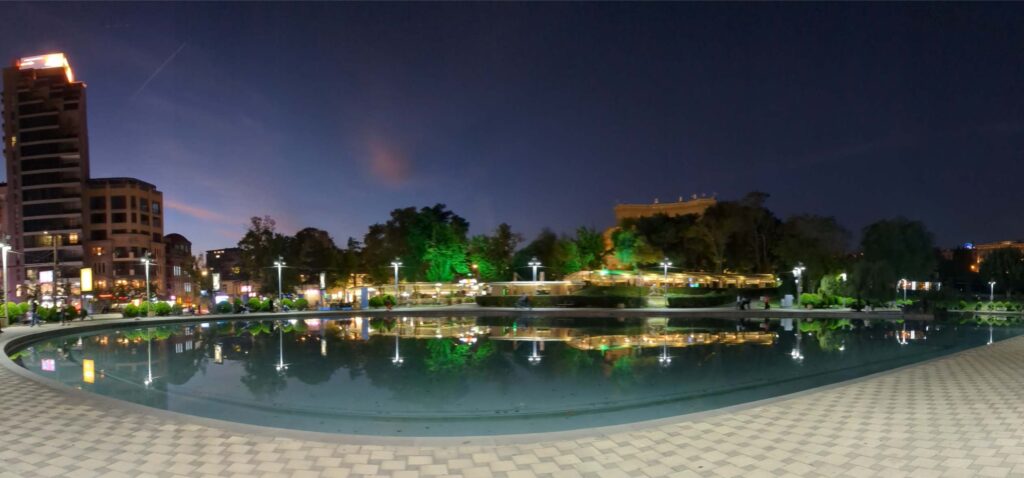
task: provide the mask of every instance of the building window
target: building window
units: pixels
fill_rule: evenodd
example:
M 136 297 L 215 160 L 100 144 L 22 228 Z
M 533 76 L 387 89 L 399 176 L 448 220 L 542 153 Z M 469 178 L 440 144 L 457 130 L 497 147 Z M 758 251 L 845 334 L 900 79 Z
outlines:
M 135 224 L 138 223 L 138 218 L 136 213 L 131 213 L 131 223 Z
M 107 239 L 107 232 L 105 231 L 99 230 L 97 231 L 91 231 L 90 235 L 90 239 L 93 240 L 103 240 Z
M 90 198 L 90 208 L 94 210 L 102 210 L 106 209 L 106 197 L 102 196 L 97 196 L 99 197 L 94 197 Z
M 111 222 L 114 223 L 126 223 L 127 221 L 127 214 L 125 213 L 112 213 L 111 218 Z
M 159 203 L 155 201 L 152 204 L 152 213 L 155 214 L 160 214 L 160 203 Z
M 75 245 L 79 243 L 79 235 L 76 233 L 69 233 L 68 236 L 68 244 Z
M 136 198 L 135 196 L 131 196 L 130 199 L 131 205 L 131 209 L 136 209 Z
M 102 224 L 106 223 L 106 213 L 94 213 L 90 215 L 90 222 L 93 224 Z
M 127 209 L 127 201 L 125 196 L 111 196 L 111 209 Z
M 176 278 L 182 275 L 182 270 L 180 265 L 177 265 L 173 266 L 173 274 Z
M 104 248 L 102 247 L 92 247 L 91 250 L 91 254 L 97 256 L 102 256 L 104 252 Z
M 191 293 L 192 291 L 192 284 L 187 282 L 183 284 L 183 289 L 185 293 Z
M 148 212 L 149 210 L 149 202 L 148 200 L 144 198 L 140 198 L 139 201 L 140 210 L 144 212 Z
M 141 224 L 148 225 L 150 224 L 149 215 L 147 214 L 140 214 L 140 216 Z
M 158 217 L 153 217 L 152 223 L 152 227 L 161 227 L 161 219 Z

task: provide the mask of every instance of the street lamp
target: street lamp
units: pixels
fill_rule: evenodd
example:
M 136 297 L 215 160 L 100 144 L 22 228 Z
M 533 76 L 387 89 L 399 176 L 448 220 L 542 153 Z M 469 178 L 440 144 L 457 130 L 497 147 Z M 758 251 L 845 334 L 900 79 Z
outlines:
M 145 272 L 146 294 L 146 308 L 147 312 L 145 316 L 150 317 L 151 315 L 152 303 L 150 289 L 150 276 L 149 271 L 150 265 L 154 262 L 151 254 L 147 251 L 141 259 L 141 261 L 144 266 Z
M 282 269 L 286 264 L 282 257 L 278 256 L 277 260 L 274 263 L 274 265 L 277 269 L 279 296 L 279 302 L 283 301 L 282 276 Z
M 478 264 L 474 263 L 471 266 L 472 270 L 473 268 L 475 278 L 476 278 L 478 282 L 480 279 L 479 267 Z
M 901 279 L 901 283 L 903 292 L 903 301 L 907 300 L 907 290 L 908 280 L 904 278 L 905 279 Z
M 533 283 L 537 281 L 537 269 L 542 266 L 541 262 L 534 256 L 528 263 L 528 267 L 532 268 Z
M 797 304 L 800 304 L 800 297 L 802 293 L 802 286 L 801 279 L 802 273 L 806 268 L 801 264 L 803 263 L 799 263 L 793 268 L 792 272 L 794 276 L 797 293 Z
M 667 284 L 668 280 L 668 270 L 672 265 L 672 263 L 666 256 L 660 264 L 663 269 L 663 277 L 664 277 L 663 281 Z
M 991 281 L 987 283 L 990 287 L 990 302 L 993 302 L 994 298 L 994 287 L 997 283 L 995 281 Z
M 399 296 L 399 269 L 403 264 L 397 256 L 391 263 L 394 270 L 394 277 L 395 297 L 396 302 Z
M 11 250 L 12 248 L 9 244 L 9 236 L 5 236 L 0 242 L 0 255 L 2 255 L 2 265 L 3 269 L 2 273 L 3 279 L 3 294 L 4 320 L 9 326 L 9 321 L 7 301 L 7 289 L 8 285 L 7 276 L 7 255 Z

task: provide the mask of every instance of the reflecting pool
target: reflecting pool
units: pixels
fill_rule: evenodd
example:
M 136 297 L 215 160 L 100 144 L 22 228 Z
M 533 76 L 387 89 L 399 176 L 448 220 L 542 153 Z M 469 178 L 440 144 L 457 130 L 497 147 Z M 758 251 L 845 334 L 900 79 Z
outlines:
M 326 432 L 402 436 L 490 435 L 549 431 L 618 424 L 695 412 L 766 398 L 866 375 L 1018 335 L 1023 329 L 1015 325 L 972 322 L 962 323 L 855 321 L 831 319 L 736 320 L 481 317 L 372 319 L 301 319 L 284 317 L 281 321 L 241 320 L 127 327 L 65 336 L 33 343 L 11 356 L 17 363 L 34 373 L 84 390 L 161 409 L 242 423 Z

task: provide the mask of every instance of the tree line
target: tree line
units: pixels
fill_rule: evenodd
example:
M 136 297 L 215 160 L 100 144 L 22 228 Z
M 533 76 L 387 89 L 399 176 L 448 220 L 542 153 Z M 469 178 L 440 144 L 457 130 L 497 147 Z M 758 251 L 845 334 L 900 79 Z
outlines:
M 469 222 L 443 204 L 420 208 L 410 207 L 393 210 L 386 221 L 369 226 L 361 240 L 350 237 L 344 247 L 338 246 L 328 232 L 307 227 L 290 236 L 280 233 L 271 217 L 253 217 L 238 246 L 242 250 L 243 274 L 257 282 L 265 293 L 277 291 L 277 271 L 272 265 L 279 256 L 288 264 L 281 275 L 286 288 L 318 282 L 323 271 L 330 286 L 348 284 L 356 274 L 366 274 L 373 284 L 393 281 L 392 261 L 400 260 L 402 281 L 447 282 L 464 278 L 477 278 L 486 282 L 529 278 L 528 262 L 535 257 L 541 262 L 547 279 L 559 279 L 576 271 L 600 269 L 609 256 L 620 268 L 638 271 L 660 271 L 659 263 L 667 258 L 679 270 L 724 273 L 774 273 L 792 286 L 792 268 L 803 265 L 802 283 L 805 291 L 841 287 L 846 294 L 867 300 L 892 300 L 899 280 L 952 280 L 957 267 L 938 253 L 931 232 L 921 222 L 900 217 L 880 220 L 864 227 L 855 246 L 851 248 L 852 234 L 833 217 L 801 213 L 782 220 L 765 205 L 768 194 L 754 191 L 735 201 L 719 201 L 701 214 L 677 216 L 658 215 L 626 220 L 613 229 L 607 241 L 601 231 L 583 225 L 567 235 L 545 229 L 529 242 L 504 222 L 488 233 L 471 235 Z M 999 252 L 983 263 L 981 274 L 1019 287 L 1024 279 L 1024 262 L 1019 252 Z M 837 282 L 844 272 L 845 282 Z

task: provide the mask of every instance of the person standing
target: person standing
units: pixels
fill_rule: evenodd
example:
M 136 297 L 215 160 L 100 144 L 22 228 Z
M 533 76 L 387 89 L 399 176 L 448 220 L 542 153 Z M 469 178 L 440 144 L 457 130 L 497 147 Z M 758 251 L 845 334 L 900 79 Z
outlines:
M 30 300 L 29 305 L 29 312 L 28 310 L 30 321 L 30 327 L 33 327 L 39 324 L 38 316 L 36 312 L 37 306 L 35 300 Z

